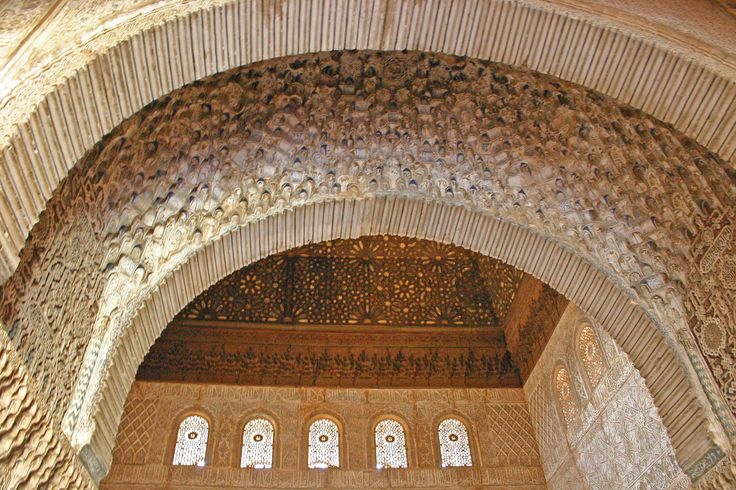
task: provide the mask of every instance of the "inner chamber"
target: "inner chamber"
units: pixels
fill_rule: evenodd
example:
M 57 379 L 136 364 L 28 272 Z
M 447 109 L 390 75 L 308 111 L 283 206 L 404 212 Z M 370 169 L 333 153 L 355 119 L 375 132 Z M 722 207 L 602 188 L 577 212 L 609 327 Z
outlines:
M 614 341 L 565 298 L 537 279 L 495 259 L 451 245 L 392 236 L 371 236 L 317 243 L 267 257 L 224 278 L 189 303 L 166 328 L 140 366 L 119 427 L 111 470 L 102 488 L 209 487 L 305 488 L 309 487 L 478 488 L 620 488 L 624 487 L 667 488 L 686 487 L 689 481 L 675 461 L 674 452 L 644 381 Z

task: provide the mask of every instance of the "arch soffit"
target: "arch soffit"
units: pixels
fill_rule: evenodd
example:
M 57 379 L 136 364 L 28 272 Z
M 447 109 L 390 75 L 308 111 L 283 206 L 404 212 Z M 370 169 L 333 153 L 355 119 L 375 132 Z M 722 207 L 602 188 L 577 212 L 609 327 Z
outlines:
M 2 98 L 0 125 L 0 221 L 0 283 L 7 279 L 18 265 L 20 250 L 44 207 L 61 180 L 102 136 L 153 100 L 188 83 L 237 66 L 288 55 L 339 49 L 415 50 L 441 52 L 497 61 L 555 75 L 611 96 L 671 124 L 724 159 L 733 159 L 736 152 L 736 76 L 728 61 L 715 57 L 705 48 L 678 42 L 664 32 L 652 32 L 646 24 L 623 24 L 604 12 L 583 11 L 536 1 L 512 2 L 507 1 L 432 3 L 409 0 L 362 2 L 360 9 L 345 8 L 330 12 L 305 7 L 297 2 L 258 2 L 250 6 L 243 0 L 201 1 L 182 7 L 178 2 L 146 11 L 97 32 L 23 80 Z M 449 22 L 434 22 L 441 17 Z
M 149 297 L 133 319 L 131 326 L 114 352 L 108 375 L 93 411 L 94 429 L 89 445 L 97 459 L 89 463 L 103 468 L 108 467 L 118 421 L 122 415 L 124 399 L 134 379 L 135 371 L 149 348 L 170 321 L 190 300 L 227 275 L 262 258 L 310 243 L 341 238 L 356 238 L 367 235 L 385 234 L 432 240 L 463 247 L 501 260 L 529 273 L 555 288 L 576 304 L 618 342 L 644 377 L 670 437 L 681 467 L 696 479 L 724 456 L 718 444 L 723 444 L 723 436 L 710 431 L 717 425 L 702 398 L 700 386 L 687 362 L 680 358 L 662 333 L 639 307 L 613 282 L 589 263 L 553 240 L 547 239 L 528 229 L 461 206 L 403 196 L 379 196 L 371 199 L 343 199 L 296 207 L 236 229 L 204 248 L 181 266 Z

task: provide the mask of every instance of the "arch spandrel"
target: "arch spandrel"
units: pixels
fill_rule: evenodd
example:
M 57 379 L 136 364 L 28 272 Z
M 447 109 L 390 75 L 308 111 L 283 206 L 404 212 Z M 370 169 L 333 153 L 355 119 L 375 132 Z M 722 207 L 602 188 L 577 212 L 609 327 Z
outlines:
M 699 383 L 703 384 L 723 424 L 729 424 L 731 415 L 704 371 L 698 383 L 675 334 L 686 326 L 684 293 L 690 259 L 687 239 L 712 210 L 722 209 L 731 192 L 727 164 L 658 122 L 599 95 L 555 79 L 478 60 L 417 53 L 342 53 L 274 61 L 221 74 L 170 94 L 129 119 L 107 137 L 60 188 L 24 252 L 22 264 L 3 290 L 3 314 L 14 335 L 15 345 L 39 379 L 65 365 L 59 391 L 45 396 L 57 414 L 66 413 L 64 427 L 78 446 L 88 443 L 104 459 L 111 449 L 115 428 L 89 418 L 110 414 L 116 426 L 127 385 L 109 398 L 110 376 L 131 380 L 138 363 L 115 363 L 118 354 L 140 359 L 170 318 L 195 296 L 178 297 L 174 312 L 154 301 L 172 301 L 162 292 L 184 264 L 212 267 L 198 258 L 204 250 L 218 250 L 212 259 L 233 266 L 245 256 L 255 259 L 312 241 L 381 233 L 432 238 L 490 254 L 541 278 L 575 301 L 592 317 L 611 316 L 612 336 L 632 342 L 624 347 L 635 362 L 648 358 L 625 330 L 634 326 L 672 355 L 671 362 L 638 367 L 650 383 L 678 372 L 684 386 L 691 384 L 695 392 L 683 404 L 704 418 Z M 78 355 L 71 361 L 61 342 L 42 343 L 31 325 L 48 326 L 43 335 L 74 342 Z M 693 427 L 686 424 L 677 430 L 668 425 L 675 448 L 683 447 Z M 501 218 L 513 233 L 497 235 L 489 224 L 481 234 L 480 222 Z M 704 454 L 678 453 L 683 468 L 692 468 Z M 57 305 L 69 321 L 50 323 L 47 305 Z M 228 246 L 220 238 L 247 231 L 247 237 Z M 149 329 L 128 328 L 135 317 L 152 323 Z M 189 287 L 195 295 L 221 277 Z M 677 412 L 663 413 L 665 423 L 677 424 Z M 732 381 L 716 378 L 722 390 Z M 407 210 L 395 203 L 418 202 Z M 75 257 L 58 256 L 74 249 Z M 631 306 L 630 296 L 643 308 Z
M 18 267 L 20 250 L 58 183 L 106 133 L 150 102 L 186 84 L 233 67 L 284 56 L 340 49 L 423 50 L 470 56 L 524 66 L 587 86 L 645 111 L 674 126 L 728 161 L 736 152 L 736 76 L 727 38 L 700 35 L 691 18 L 703 18 L 726 34 L 732 24 L 704 1 L 682 13 L 676 7 L 664 15 L 677 29 L 631 13 L 625 4 L 620 9 L 560 1 L 522 0 L 457 1 L 449 3 L 377 0 L 344 6 L 342 1 L 329 13 L 303 0 L 252 2 L 248 0 L 198 0 L 185 3 L 162 0 L 155 3 L 54 1 L 52 5 L 32 4 L 27 11 L 9 12 L 10 39 L 21 43 L 14 49 L 0 50 L 0 56 L 7 55 L 0 92 L 0 177 L 3 192 L 0 204 L 0 277 L 3 281 Z M 35 19 L 38 23 L 27 38 L 16 37 Z

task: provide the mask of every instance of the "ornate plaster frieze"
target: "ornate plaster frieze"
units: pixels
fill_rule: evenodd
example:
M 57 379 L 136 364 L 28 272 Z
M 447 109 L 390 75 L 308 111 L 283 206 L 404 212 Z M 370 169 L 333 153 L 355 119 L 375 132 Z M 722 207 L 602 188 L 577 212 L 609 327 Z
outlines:
M 182 322 L 174 321 L 154 344 L 136 373 L 136 379 L 247 385 L 288 386 L 394 387 L 520 387 L 521 381 L 511 354 L 506 350 L 501 329 L 449 327 L 397 328 L 363 325 L 358 326 L 302 325 L 281 326 L 207 322 Z
M 688 274 L 693 258 L 690 238 L 701 233 L 701 222 L 731 205 L 734 187 L 730 165 L 663 124 L 592 91 L 553 78 L 474 59 L 416 53 L 335 52 L 280 60 L 233 70 L 176 91 L 143 109 L 110 133 L 58 189 L 24 249 L 20 266 L 2 290 L 2 313 L 14 342 L 56 414 L 66 414 L 64 425 L 77 448 L 86 445 L 95 434 L 96 416 L 108 419 L 98 450 L 109 453 L 124 394 L 144 353 L 172 317 L 201 291 L 234 270 L 276 251 L 321 240 L 382 233 L 426 237 L 493 254 L 522 269 L 545 275 L 541 278 L 597 315 L 621 317 L 611 323 L 629 328 L 647 333 L 640 344 L 661 350 L 668 360 L 641 370 L 648 382 L 685 390 L 678 398 L 698 422 L 714 409 L 719 421 L 694 425 L 705 434 L 719 434 L 721 424 L 732 431 L 733 373 L 712 373 L 713 353 L 699 354 L 698 322 L 690 325 L 685 291 L 700 287 Z M 177 291 L 164 310 L 138 308 L 161 299 L 167 279 L 186 278 L 180 270 L 206 249 L 214 262 L 196 272 L 208 276 Z M 682 456 L 693 429 L 673 412 L 662 414 L 686 469 L 701 456 Z M 145 334 L 129 328 L 136 318 L 151 324 Z M 496 219 L 511 233 L 496 244 Z M 718 362 L 735 356 L 723 343 Z M 561 263 L 542 264 L 540 257 L 557 257 Z M 639 351 L 631 359 L 636 363 L 651 358 Z M 640 337 L 612 335 L 624 344 Z M 510 247 L 525 239 L 527 253 Z M 695 337 L 688 351 L 679 339 Z M 99 407 L 111 403 L 112 416 Z M 669 422 L 685 424 L 677 432 Z
M 20 249 L 57 185 L 102 136 L 150 102 L 189 82 L 242 65 L 288 55 L 343 49 L 424 50 L 489 59 L 552 74 L 601 92 L 649 113 L 682 131 L 727 161 L 736 153 L 736 77 L 730 54 L 701 41 L 633 14 L 588 2 L 515 0 L 428 2 L 376 0 L 315 3 L 308 0 L 259 1 L 241 0 L 209 0 L 144 2 L 119 0 L 95 2 L 69 0 L 56 2 L 9 2 L 5 13 L 7 41 L 0 49 L 12 57 L 0 73 L 0 260 L 0 280 L 5 280 L 18 265 Z M 712 6 L 701 3 L 698 8 L 708 10 Z M 725 33 L 731 24 L 720 22 Z M 681 28 L 689 23 L 672 21 Z

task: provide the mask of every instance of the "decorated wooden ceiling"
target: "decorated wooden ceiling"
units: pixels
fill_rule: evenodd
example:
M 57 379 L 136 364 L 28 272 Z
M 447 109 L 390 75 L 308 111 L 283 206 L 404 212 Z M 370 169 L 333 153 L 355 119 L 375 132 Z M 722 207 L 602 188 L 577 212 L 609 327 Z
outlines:
M 516 269 L 493 259 L 453 246 L 430 241 L 376 236 L 350 240 L 336 240 L 299 248 L 287 253 L 271 256 L 229 276 L 196 298 L 178 315 L 179 319 L 224 320 L 254 323 L 277 323 L 414 326 L 423 325 L 472 326 L 497 326 L 506 314 L 523 274 Z
M 247 384 L 353 386 L 519 386 L 532 367 L 567 304 L 563 297 L 520 271 L 491 258 L 450 245 L 429 241 L 386 236 L 373 236 L 350 240 L 337 240 L 306 246 L 267 258 L 235 272 L 199 295 L 176 317 L 150 351 L 137 374 L 142 379 Z M 533 333 L 534 338 L 525 339 L 524 330 Z M 507 345 L 506 336 L 512 339 L 513 351 Z

